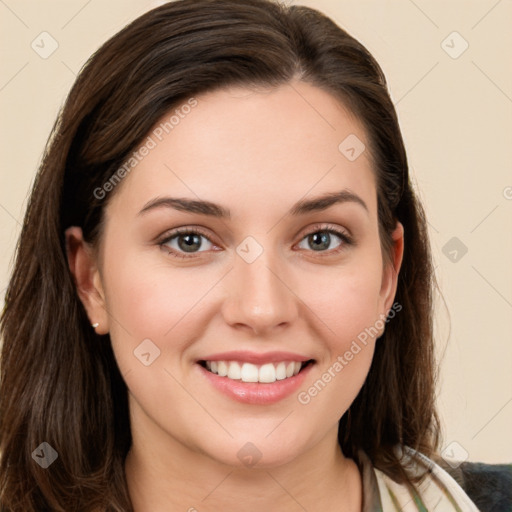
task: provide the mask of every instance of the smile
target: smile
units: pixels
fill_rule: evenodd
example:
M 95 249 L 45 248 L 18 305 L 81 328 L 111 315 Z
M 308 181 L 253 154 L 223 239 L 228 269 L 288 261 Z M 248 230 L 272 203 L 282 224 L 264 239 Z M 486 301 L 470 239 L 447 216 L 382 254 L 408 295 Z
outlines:
M 250 383 L 273 383 L 277 380 L 286 380 L 296 375 L 306 366 L 313 361 L 283 361 L 267 363 L 260 365 L 247 362 L 231 361 L 226 360 L 210 361 L 200 361 L 202 366 L 212 373 L 228 379 Z

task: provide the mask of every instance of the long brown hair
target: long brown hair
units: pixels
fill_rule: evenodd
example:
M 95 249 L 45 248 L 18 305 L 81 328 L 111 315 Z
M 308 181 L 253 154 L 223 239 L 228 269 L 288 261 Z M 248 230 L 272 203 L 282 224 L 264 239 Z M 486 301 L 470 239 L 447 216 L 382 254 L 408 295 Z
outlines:
M 392 231 L 398 219 L 405 228 L 405 248 L 395 301 L 403 308 L 388 324 L 377 346 L 367 380 L 339 426 L 339 441 L 345 456 L 357 459 L 358 448 L 364 450 L 374 465 L 400 482 L 409 481 L 393 446 L 406 445 L 430 455 L 438 449 L 440 427 L 434 404 L 436 373 L 433 343 L 432 292 L 435 284 L 424 213 L 410 183 L 406 154 L 395 111 L 380 66 L 363 46 L 324 15 L 305 6 L 284 6 L 269 0 L 177 0 L 145 13 L 104 44 L 83 67 L 53 128 L 32 191 L 16 253 L 16 261 L 6 295 L 0 326 L 3 343 L 0 364 L 0 510 L 13 512 L 95 510 L 132 511 L 124 473 L 124 459 L 131 443 L 126 386 L 117 367 L 108 335 L 98 337 L 91 328 L 67 265 L 64 230 L 73 225 L 82 227 L 86 242 L 98 244 L 104 211 L 115 190 L 101 198 L 93 191 L 102 186 L 138 147 L 161 117 L 190 97 L 230 85 L 274 87 L 297 78 L 317 86 L 339 98 L 364 125 L 369 139 L 378 192 L 379 229 L 384 258 L 389 257 Z M 43 441 L 56 449 L 59 458 L 47 469 L 40 468 L 31 454 Z

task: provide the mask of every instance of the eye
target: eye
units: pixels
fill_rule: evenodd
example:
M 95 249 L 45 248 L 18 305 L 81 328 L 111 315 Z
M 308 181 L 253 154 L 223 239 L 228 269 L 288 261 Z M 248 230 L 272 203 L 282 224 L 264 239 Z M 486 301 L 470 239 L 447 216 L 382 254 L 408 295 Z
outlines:
M 194 254 L 198 252 L 205 252 L 198 250 L 208 244 L 214 247 L 214 244 L 209 240 L 208 236 L 196 228 L 189 228 L 185 229 L 181 228 L 172 232 L 163 239 L 159 243 L 163 250 L 167 251 L 170 256 L 181 258 L 187 258 L 194 257 Z M 206 245 L 202 242 L 203 239 L 207 241 Z M 206 247 L 206 251 L 212 248 L 210 247 Z
M 323 252 L 336 253 L 345 249 L 346 246 L 353 245 L 353 241 L 347 232 L 329 227 L 322 226 L 320 227 L 316 227 L 314 231 L 311 231 L 302 239 L 301 244 L 306 243 L 315 252 Z M 328 250 L 333 242 L 336 242 L 338 239 L 338 245 L 330 250 Z M 300 248 L 308 249 L 308 247 L 300 247 L 299 243 Z
M 157 244 L 172 257 L 181 258 L 194 258 L 197 253 L 206 252 L 216 247 L 210 240 L 208 235 L 197 228 L 182 228 L 171 231 L 168 235 Z M 311 231 L 304 236 L 299 245 L 300 248 L 317 252 L 332 254 L 337 253 L 354 244 L 352 239 L 347 232 L 327 226 L 317 226 L 315 230 Z M 334 248 L 329 249 L 332 243 L 338 241 L 338 245 Z M 310 247 L 300 247 L 304 242 Z M 206 244 L 202 242 L 206 239 Z

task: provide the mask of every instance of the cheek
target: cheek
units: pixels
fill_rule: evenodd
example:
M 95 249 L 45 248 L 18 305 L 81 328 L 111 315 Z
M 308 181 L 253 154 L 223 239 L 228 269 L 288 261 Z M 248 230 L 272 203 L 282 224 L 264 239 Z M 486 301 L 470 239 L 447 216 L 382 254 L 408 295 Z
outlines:
M 307 301 L 309 318 L 308 324 L 317 326 L 316 337 L 324 342 L 324 357 L 319 363 L 320 378 L 323 382 L 318 382 L 315 389 L 305 390 L 310 397 L 315 396 L 325 387 L 329 387 L 333 393 L 341 399 L 339 405 L 342 409 L 347 407 L 363 384 L 372 362 L 376 339 L 380 334 L 384 324 L 379 312 L 382 271 L 382 262 L 371 253 L 367 257 L 363 254 L 350 265 L 340 268 L 336 275 L 331 272 L 316 272 L 314 281 L 315 285 L 303 289 L 302 296 L 308 297 Z M 317 401 L 317 406 L 321 406 L 331 393 L 322 393 L 322 398 Z
M 347 342 L 357 337 L 360 333 L 374 326 L 379 317 L 381 284 L 382 280 L 382 262 L 370 253 L 366 258 L 363 253 L 345 266 L 341 266 L 338 270 L 324 269 L 315 272 L 311 277 L 310 284 L 305 283 L 300 296 L 307 297 L 306 304 L 317 317 L 324 323 L 336 349 L 343 350 Z
M 197 326 L 197 319 L 203 305 L 207 303 L 207 293 L 218 280 L 211 272 L 202 272 L 197 269 L 172 269 L 164 265 L 144 265 L 139 261 L 127 258 L 108 274 L 106 291 L 107 290 L 109 312 L 112 318 L 110 334 L 115 348 L 119 348 L 118 352 L 132 351 L 145 339 L 150 339 L 163 351 L 171 340 L 173 352 L 178 353 L 187 346 L 187 340 L 194 339 L 194 330 Z M 185 330 L 188 336 L 182 336 Z
M 380 331 L 377 296 L 380 288 L 376 283 L 375 274 L 380 277 L 377 266 L 373 277 L 366 265 L 364 273 L 346 274 L 335 283 L 328 284 L 326 280 L 323 294 L 318 290 L 311 298 L 312 309 L 320 317 L 318 337 L 323 343 L 323 354 L 314 377 L 302 387 L 296 397 L 301 413 L 308 418 L 316 418 L 329 425 L 337 423 L 356 397 L 365 381 L 373 359 L 376 339 Z M 304 421 L 317 421 L 312 419 Z

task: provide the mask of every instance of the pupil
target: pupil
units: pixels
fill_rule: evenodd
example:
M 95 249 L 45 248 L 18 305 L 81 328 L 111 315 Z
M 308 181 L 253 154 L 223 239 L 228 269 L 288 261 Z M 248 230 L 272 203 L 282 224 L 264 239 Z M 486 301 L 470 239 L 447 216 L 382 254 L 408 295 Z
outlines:
M 314 233 L 311 237 L 314 242 L 313 246 L 314 246 L 318 247 L 323 245 L 322 249 L 323 248 L 328 248 L 330 240 L 330 235 L 327 233 L 318 234 L 320 233 Z
M 179 244 L 180 248 L 186 251 L 191 252 L 190 249 L 195 249 L 193 248 L 199 249 L 201 244 L 200 237 L 196 234 L 189 234 L 185 235 L 182 235 L 179 240 Z M 195 244 L 198 247 L 194 247 Z

